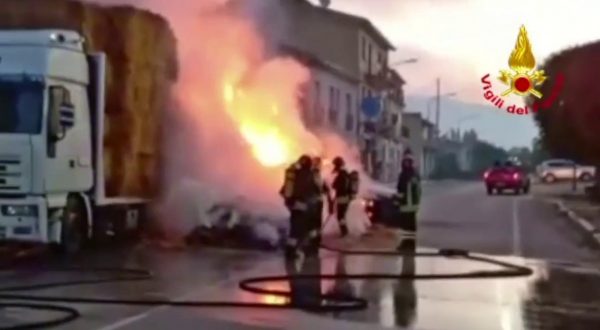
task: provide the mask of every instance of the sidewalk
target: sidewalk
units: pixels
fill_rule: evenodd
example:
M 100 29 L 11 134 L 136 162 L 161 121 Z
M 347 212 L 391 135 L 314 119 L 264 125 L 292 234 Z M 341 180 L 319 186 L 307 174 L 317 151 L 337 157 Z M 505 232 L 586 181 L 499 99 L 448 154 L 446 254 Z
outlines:
M 592 237 L 596 243 L 600 244 L 600 203 L 593 203 L 584 195 L 584 185 L 579 185 L 574 192 L 570 184 L 559 184 L 557 185 L 537 185 L 534 189 L 535 194 L 553 203 L 557 208 L 559 212 L 563 214 L 571 220 L 578 226 Z

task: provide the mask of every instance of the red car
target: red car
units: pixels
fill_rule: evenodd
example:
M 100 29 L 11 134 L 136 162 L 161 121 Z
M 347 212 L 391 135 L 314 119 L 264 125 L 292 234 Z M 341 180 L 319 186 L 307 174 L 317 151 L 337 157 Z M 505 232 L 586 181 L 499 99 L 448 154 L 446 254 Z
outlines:
M 492 195 L 495 191 L 500 194 L 505 190 L 512 190 L 517 194 L 523 193 L 528 195 L 530 188 L 530 180 L 528 174 L 521 168 L 510 163 L 507 163 L 502 166 L 497 165 L 487 170 L 484 174 L 484 180 L 488 195 Z

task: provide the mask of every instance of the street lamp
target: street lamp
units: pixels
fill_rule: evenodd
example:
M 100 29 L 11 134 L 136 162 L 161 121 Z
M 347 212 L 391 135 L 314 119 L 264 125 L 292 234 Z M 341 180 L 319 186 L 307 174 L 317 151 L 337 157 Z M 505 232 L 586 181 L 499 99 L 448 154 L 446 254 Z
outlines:
M 409 59 L 398 61 L 395 62 L 390 65 L 392 67 L 401 65 L 405 64 L 409 64 L 416 63 L 418 62 L 418 58 L 409 58 Z
M 433 102 L 437 100 L 437 96 L 430 98 L 427 103 L 427 119 L 430 120 L 431 120 L 431 106 Z M 453 92 L 451 93 L 447 93 L 439 96 L 440 98 L 445 97 L 449 98 L 457 96 L 457 92 Z

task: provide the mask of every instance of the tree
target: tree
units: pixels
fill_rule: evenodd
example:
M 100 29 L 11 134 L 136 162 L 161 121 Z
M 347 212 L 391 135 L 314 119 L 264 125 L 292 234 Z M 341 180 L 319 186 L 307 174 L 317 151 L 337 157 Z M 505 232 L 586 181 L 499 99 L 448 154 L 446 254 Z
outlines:
M 531 161 L 532 166 L 536 166 L 546 159 L 550 158 L 550 155 L 542 143 L 542 139 L 539 137 L 535 137 L 532 142 Z
M 503 161 L 507 160 L 508 156 L 508 152 L 502 148 L 496 146 L 490 143 L 483 141 L 477 141 L 474 145 L 472 149 L 472 170 L 473 174 L 481 174 L 488 168 L 496 161 Z
M 561 81 L 561 74 L 564 78 L 564 85 L 557 98 L 549 107 L 538 110 L 533 117 L 540 129 L 541 148 L 548 151 L 551 156 L 555 157 L 568 158 L 581 162 L 600 165 L 600 143 L 598 143 L 600 136 L 600 84 L 596 81 L 600 75 L 600 41 L 590 44 L 568 49 L 554 55 L 547 60 L 542 67 L 545 71 L 548 79 L 540 89 L 544 96 L 541 101 L 531 96 L 525 99 L 528 107 L 533 108 L 535 103 L 539 103 L 551 97 L 553 88 Z
M 432 174 L 432 178 L 436 179 L 459 178 L 461 174 L 455 154 L 451 153 L 445 153 L 437 155 L 435 163 L 435 168 Z
M 509 156 L 512 157 L 517 158 L 520 162 L 523 167 L 527 169 L 531 169 L 537 164 L 534 159 L 533 150 L 527 147 L 512 147 L 508 152 Z

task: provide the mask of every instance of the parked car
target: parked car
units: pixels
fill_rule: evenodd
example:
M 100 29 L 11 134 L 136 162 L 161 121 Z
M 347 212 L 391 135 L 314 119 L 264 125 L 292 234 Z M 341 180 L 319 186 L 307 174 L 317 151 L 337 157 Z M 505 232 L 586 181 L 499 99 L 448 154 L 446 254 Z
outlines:
M 552 183 L 561 180 L 572 180 L 576 178 L 582 181 L 592 181 L 595 175 L 596 170 L 594 166 L 586 166 L 577 164 L 571 160 L 563 159 L 550 159 L 552 160 L 547 160 L 541 163 L 536 169 L 537 176 L 545 183 Z
M 524 171 L 522 167 L 517 166 L 510 162 L 508 162 L 502 165 L 498 164 L 487 170 L 484 174 L 484 181 L 488 195 L 492 195 L 495 191 L 500 194 L 507 190 L 512 190 L 518 194 L 523 193 L 528 195 L 530 188 L 530 179 L 528 173 Z
M 370 188 L 367 195 L 362 202 L 364 208 L 371 223 L 376 224 L 385 225 L 394 221 L 398 216 L 398 208 L 395 202 L 395 195 L 396 191 L 392 188 L 377 184 L 373 184 Z

